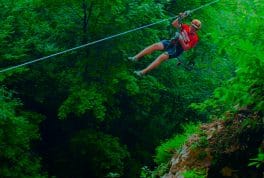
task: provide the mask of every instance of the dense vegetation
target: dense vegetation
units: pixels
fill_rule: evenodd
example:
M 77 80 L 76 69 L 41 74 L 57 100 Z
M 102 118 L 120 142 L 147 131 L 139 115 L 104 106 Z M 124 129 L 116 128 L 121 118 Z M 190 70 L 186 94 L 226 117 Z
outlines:
M 167 22 L 113 39 L 29 65 L 5 72 L 0 74 L 0 177 L 127 177 L 136 178 L 142 176 L 141 168 L 151 169 L 168 161 L 171 155 L 166 149 L 180 146 L 188 135 L 196 131 L 198 122 L 207 122 L 214 118 L 220 118 L 225 111 L 235 112 L 242 107 L 247 107 L 263 116 L 264 104 L 264 75 L 263 19 L 264 5 L 260 0 L 249 1 L 222 0 L 215 5 L 199 10 L 186 20 L 186 24 L 193 18 L 200 18 L 204 27 L 199 31 L 200 41 L 196 48 L 184 54 L 180 59 L 196 64 L 191 71 L 182 66 L 177 66 L 177 61 L 173 59 L 166 62 L 146 76 L 139 78 L 133 75 L 133 70 L 143 68 L 157 56 L 158 52 L 144 58 L 141 62 L 134 64 L 127 61 L 127 57 L 133 55 L 146 46 L 166 38 L 169 39 L 174 32 L 169 22 Z M 0 68 L 2 69 L 64 50 L 163 19 L 188 9 L 193 9 L 209 2 L 202 0 L 181 1 L 149 0 L 108 0 L 102 1 L 88 0 L 76 1 L 27 0 L 7 1 L 0 0 L 0 14 L 2 18 L 0 22 Z M 256 164 L 262 167 L 262 150 L 251 159 L 258 158 Z M 194 171 L 185 174 L 190 177 Z

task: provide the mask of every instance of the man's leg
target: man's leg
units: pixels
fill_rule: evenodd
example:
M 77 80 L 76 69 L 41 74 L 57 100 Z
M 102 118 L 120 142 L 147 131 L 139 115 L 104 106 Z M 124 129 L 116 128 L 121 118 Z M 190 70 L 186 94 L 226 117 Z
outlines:
M 142 57 L 148 54 L 150 54 L 155 51 L 158 50 L 163 50 L 164 48 L 163 44 L 160 42 L 158 43 L 152 44 L 152 45 L 146 48 L 139 53 L 135 56 L 134 55 L 135 60 L 138 60 Z
M 147 73 L 155 68 L 161 64 L 161 63 L 169 58 L 169 55 L 165 53 L 162 54 L 146 68 L 140 71 L 141 74 L 143 75 Z

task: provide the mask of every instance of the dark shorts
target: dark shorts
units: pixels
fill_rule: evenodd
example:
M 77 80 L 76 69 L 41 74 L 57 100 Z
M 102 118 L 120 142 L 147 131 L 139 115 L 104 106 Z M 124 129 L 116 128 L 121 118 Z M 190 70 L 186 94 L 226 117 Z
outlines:
M 184 51 L 182 47 L 179 43 L 173 44 L 172 44 L 170 40 L 162 40 L 161 43 L 162 43 L 164 47 L 164 51 L 167 51 L 164 53 L 169 55 L 169 59 L 172 58 L 176 58 L 181 55 L 183 51 Z

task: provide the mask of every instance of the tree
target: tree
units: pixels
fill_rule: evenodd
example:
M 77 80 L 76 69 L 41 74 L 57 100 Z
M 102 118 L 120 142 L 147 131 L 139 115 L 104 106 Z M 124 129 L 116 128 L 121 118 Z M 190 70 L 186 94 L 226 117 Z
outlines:
M 64 148 L 63 152 L 58 149 L 58 154 L 54 157 L 56 164 L 53 166 L 56 167 L 57 175 L 61 177 L 106 177 L 114 174 L 120 177 L 124 174 L 124 169 L 126 164 L 126 160 L 130 157 L 126 147 L 120 143 L 119 139 L 103 133 L 93 130 L 86 130 L 82 130 L 72 136 L 68 144 Z
M 2 87 L 0 90 L 0 153 L 0 158 L 1 162 L 0 167 L 0 177 L 27 177 L 42 178 L 46 177 L 41 171 L 40 159 L 38 155 L 32 151 L 32 141 L 39 140 L 38 125 L 42 119 L 40 115 L 29 112 L 23 111 L 21 102 L 13 98 L 12 94 Z

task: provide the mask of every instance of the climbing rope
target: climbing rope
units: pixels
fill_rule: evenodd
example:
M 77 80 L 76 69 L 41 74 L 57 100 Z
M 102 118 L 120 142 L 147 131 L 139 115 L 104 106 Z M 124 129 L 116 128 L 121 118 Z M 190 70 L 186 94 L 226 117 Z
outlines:
M 132 32 L 140 30 L 145 28 L 150 27 L 163 22 L 173 19 L 177 18 L 179 16 L 175 16 L 173 17 L 172 17 L 162 20 L 146 25 L 133 29 L 117 34 L 104 38 L 79 46 L 66 50 L 53 54 L 40 58 L 30 61 L 4 69 L 0 70 L 0 73 L 6 72 L 11 70 L 17 68 L 24 66 L 41 61 L 66 53 L 72 51 L 89 46 L 101 42 L 118 37 Z M 188 12 L 192 13 L 200 9 L 211 5 L 221 0 L 217 0 L 212 2 L 211 2 L 201 6 Z

